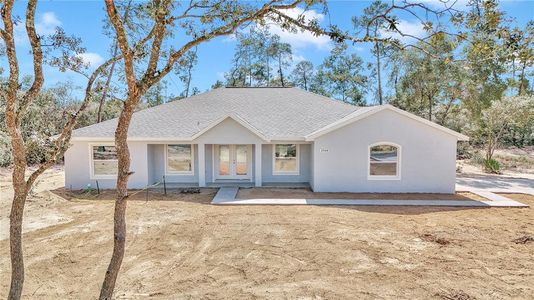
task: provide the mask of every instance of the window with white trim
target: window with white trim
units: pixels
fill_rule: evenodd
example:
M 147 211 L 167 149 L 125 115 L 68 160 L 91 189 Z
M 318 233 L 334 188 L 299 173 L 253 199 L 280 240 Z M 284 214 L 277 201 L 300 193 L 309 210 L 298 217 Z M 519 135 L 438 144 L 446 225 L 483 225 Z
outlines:
M 116 147 L 112 145 L 92 145 L 92 156 L 91 154 L 92 162 L 92 172 L 94 177 L 113 177 L 117 175 L 118 171 L 118 160 L 117 156 Z
M 299 149 L 298 144 L 275 144 L 273 152 L 273 174 L 282 175 L 299 175 Z
M 166 150 L 166 173 L 185 174 L 193 174 L 193 149 L 191 144 L 176 144 L 174 145 L 167 145 Z
M 399 167 L 400 147 L 396 145 L 384 143 L 379 144 L 374 144 L 369 147 L 369 175 L 368 173 L 370 179 L 398 179 L 400 176 L 399 171 Z

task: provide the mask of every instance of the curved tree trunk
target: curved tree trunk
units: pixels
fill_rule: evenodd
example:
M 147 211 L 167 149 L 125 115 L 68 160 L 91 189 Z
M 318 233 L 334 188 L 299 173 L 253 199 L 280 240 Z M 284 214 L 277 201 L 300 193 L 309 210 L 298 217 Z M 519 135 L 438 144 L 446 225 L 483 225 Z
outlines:
M 132 116 L 139 101 L 140 97 L 135 96 L 126 100 L 124 104 L 124 108 L 120 115 L 115 134 L 115 143 L 118 161 L 117 194 L 114 213 L 114 246 L 112 256 L 106 272 L 99 299 L 104 300 L 108 300 L 112 298 L 113 293 L 118 275 L 121 266 L 125 251 L 126 237 L 126 221 L 125 216 L 127 204 L 128 193 L 127 186 L 129 176 L 134 173 L 130 171 L 130 155 L 127 143 L 127 135 Z
M 13 300 L 17 300 L 21 298 L 24 280 L 24 267 L 22 243 L 22 233 L 23 213 L 28 191 L 25 179 L 26 161 L 26 154 L 20 128 L 15 125 L 15 117 L 6 111 L 6 124 L 10 134 L 14 160 L 14 167 L 12 177 L 14 192 L 13 200 L 10 215 L 10 245 L 11 267 L 11 281 L 8 299 Z

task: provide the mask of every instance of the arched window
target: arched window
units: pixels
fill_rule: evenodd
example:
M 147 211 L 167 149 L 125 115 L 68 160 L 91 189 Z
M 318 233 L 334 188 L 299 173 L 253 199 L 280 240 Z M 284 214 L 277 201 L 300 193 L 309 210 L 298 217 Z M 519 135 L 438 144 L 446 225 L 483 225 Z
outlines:
M 396 179 L 400 179 L 400 146 L 392 143 L 377 143 L 369 146 L 369 166 L 368 179 L 383 179 L 387 180 Z

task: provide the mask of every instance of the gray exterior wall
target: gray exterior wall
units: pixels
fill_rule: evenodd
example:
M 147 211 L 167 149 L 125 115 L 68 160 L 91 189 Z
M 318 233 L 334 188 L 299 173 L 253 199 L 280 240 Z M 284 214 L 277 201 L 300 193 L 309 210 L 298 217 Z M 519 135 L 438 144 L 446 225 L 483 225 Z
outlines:
M 96 142 L 72 142 L 71 146 L 65 154 L 65 187 L 75 189 L 85 189 L 90 184 L 92 188 L 96 188 L 96 179 L 101 189 L 114 189 L 116 186 L 116 178 L 109 178 L 103 179 L 91 178 L 91 156 L 90 145 L 100 144 Z M 128 186 L 130 188 L 144 188 L 149 181 L 148 168 L 147 142 L 128 142 L 128 146 L 131 154 L 131 170 L 135 173 L 130 176 Z
M 408 192 L 453 193 L 455 189 L 455 181 L 456 137 L 390 110 L 384 110 L 319 137 L 311 144 L 299 144 L 300 170 L 299 175 L 273 175 L 273 144 L 263 144 L 260 138 L 233 120 L 227 119 L 198 138 L 194 142 L 194 175 L 166 175 L 167 182 L 186 183 L 198 183 L 198 143 L 205 143 L 205 182 L 213 182 L 213 144 L 252 144 L 253 154 L 257 143 L 262 145 L 262 183 L 285 182 L 308 182 L 316 192 Z M 129 179 L 129 188 L 142 188 L 159 181 L 165 173 L 165 144 L 180 143 L 175 141 L 167 141 L 162 143 L 129 142 L 131 157 L 131 170 L 135 172 Z M 90 185 L 96 188 L 96 179 L 91 177 L 90 145 L 100 143 L 94 142 L 73 142 L 71 148 L 65 153 L 65 188 L 83 189 Z M 379 142 L 391 142 L 401 146 L 399 180 L 372 180 L 368 179 L 369 145 Z M 115 188 L 116 178 L 108 179 L 98 179 L 100 187 L 104 189 Z M 252 159 L 252 176 L 254 177 L 256 165 L 254 153 Z
M 148 144 L 148 160 L 150 163 L 148 166 L 148 172 L 150 175 L 150 184 L 163 181 L 162 180 L 163 175 L 165 175 L 166 182 L 173 183 L 198 183 L 198 149 L 197 145 L 193 145 L 194 160 L 193 167 L 194 172 L 193 175 L 165 174 L 165 156 L 166 144 Z M 174 142 L 176 144 L 180 144 L 180 142 Z M 173 142 L 169 142 L 171 145 Z
M 311 175 L 311 144 L 300 144 L 299 147 L 299 175 L 273 175 L 273 144 L 262 144 L 262 178 L 263 182 L 270 183 L 274 182 L 278 183 L 291 182 L 309 182 Z M 285 144 L 289 144 L 292 142 L 282 142 Z
M 314 146 L 313 187 L 314 191 L 321 192 L 417 192 L 440 193 L 455 193 L 456 137 L 448 134 L 390 110 L 385 110 L 316 138 Z M 368 152 L 369 145 L 378 142 L 392 142 L 401 145 L 400 171 L 401 175 L 400 180 L 368 180 Z

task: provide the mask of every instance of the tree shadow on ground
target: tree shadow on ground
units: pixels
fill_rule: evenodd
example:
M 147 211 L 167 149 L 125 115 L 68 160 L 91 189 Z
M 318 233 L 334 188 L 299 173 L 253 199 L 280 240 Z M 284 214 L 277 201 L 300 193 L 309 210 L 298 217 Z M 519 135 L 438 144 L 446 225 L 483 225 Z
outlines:
M 380 214 L 399 215 L 399 216 L 406 215 L 419 215 L 442 212 L 448 212 L 473 210 L 482 210 L 491 209 L 491 207 L 458 207 L 436 206 L 326 206 L 332 208 L 339 208 L 358 211 L 363 212 Z
M 128 200 L 133 201 L 164 201 L 189 202 L 203 204 L 210 204 L 218 189 L 214 188 L 203 188 L 199 189 L 199 193 L 183 193 L 185 189 L 177 188 L 167 189 L 166 193 L 161 189 L 135 190 L 129 190 L 129 196 Z M 69 190 L 62 187 L 50 191 L 54 194 L 68 201 L 86 200 L 97 201 L 114 201 L 116 198 L 116 190 L 112 189 L 107 189 L 98 191 L 94 189 L 90 191 L 86 190 Z

